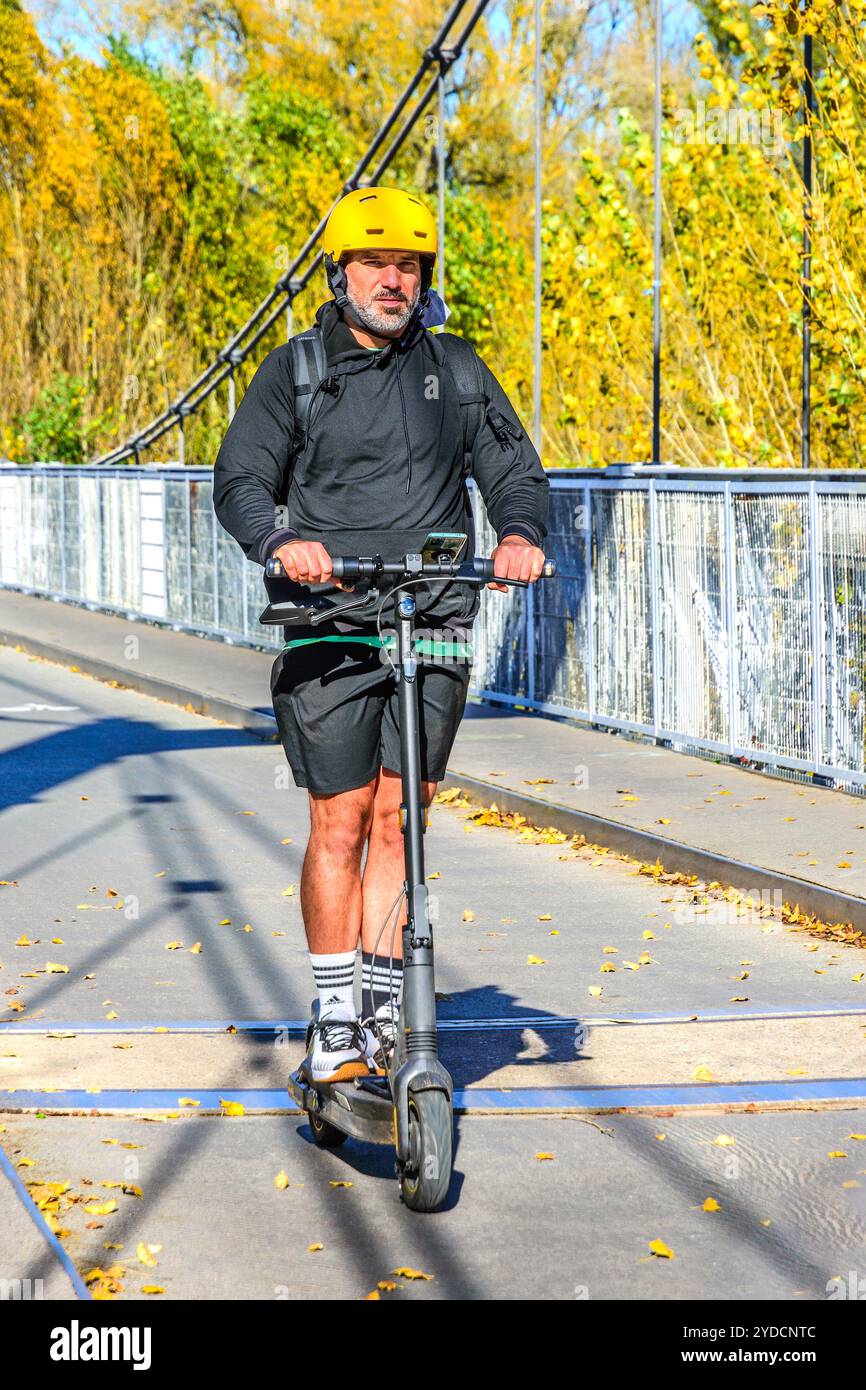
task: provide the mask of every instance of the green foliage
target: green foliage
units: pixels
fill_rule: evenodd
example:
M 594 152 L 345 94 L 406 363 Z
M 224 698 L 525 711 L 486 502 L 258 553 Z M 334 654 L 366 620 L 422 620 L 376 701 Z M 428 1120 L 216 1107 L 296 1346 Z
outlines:
M 88 393 L 88 383 L 81 377 L 62 372 L 43 388 L 34 407 L 15 423 L 24 436 L 28 462 L 51 461 L 78 464 L 86 461 L 90 446 L 103 426 L 103 420 L 95 420 L 85 425 L 82 418 L 83 403 Z

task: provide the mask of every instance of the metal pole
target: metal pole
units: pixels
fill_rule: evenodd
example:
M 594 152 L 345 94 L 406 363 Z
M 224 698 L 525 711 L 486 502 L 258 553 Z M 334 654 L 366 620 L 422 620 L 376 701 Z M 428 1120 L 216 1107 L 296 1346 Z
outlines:
M 229 422 L 233 419 L 236 408 L 236 395 L 234 371 L 229 372 L 228 381 L 228 408 Z
M 191 507 L 191 480 L 184 479 L 181 484 L 184 488 L 185 508 L 186 571 L 186 619 L 188 624 L 192 624 L 193 611 L 192 544 L 193 546 Z
M 816 774 L 824 759 L 822 744 L 822 690 L 825 667 L 822 637 L 822 601 L 821 537 L 820 530 L 821 520 L 819 504 L 814 479 L 809 485 L 808 508 L 809 566 L 810 628 L 811 664 L 811 699 L 812 707 L 811 730 L 812 758 Z M 828 752 L 828 760 L 832 758 L 832 748 Z
M 535 0 L 534 21 L 534 183 L 535 204 L 534 215 L 534 343 L 533 406 L 535 446 L 538 454 L 542 455 L 542 339 L 541 302 L 542 298 L 542 237 L 541 233 L 542 205 L 542 128 L 544 97 L 542 63 L 542 0 Z
M 735 754 L 737 740 L 738 700 L 738 631 L 736 557 L 734 533 L 734 505 L 730 482 L 726 481 L 724 485 L 723 500 L 724 590 L 725 624 L 727 635 L 727 672 L 728 680 L 727 699 L 728 751 L 732 758 Z
M 445 141 L 444 133 L 445 115 L 445 71 L 441 64 L 437 87 L 438 104 L 437 127 L 437 179 L 438 209 L 437 230 L 438 248 L 437 252 L 438 290 L 440 297 L 444 299 L 445 267 Z
M 592 494 L 588 482 L 584 486 L 584 571 L 585 593 L 585 646 L 587 709 L 589 721 L 593 721 L 596 708 L 595 653 L 594 628 L 595 606 L 594 602 Z
M 655 479 L 650 478 L 647 497 L 648 519 L 648 562 L 649 610 L 652 666 L 651 677 L 652 721 L 654 738 L 659 742 L 659 728 L 663 725 L 662 712 L 661 676 L 660 589 L 658 526 L 658 497 Z
M 652 463 L 660 463 L 660 370 L 662 233 L 662 159 L 661 136 L 662 92 L 662 41 L 663 31 L 662 0 L 655 0 L 654 44 L 655 48 L 654 96 L 654 170 L 653 215 L 653 359 L 652 416 Z
M 810 388 L 811 366 L 811 311 L 812 307 L 811 266 L 812 174 L 812 120 L 814 108 L 812 33 L 804 33 L 804 131 L 802 176 L 804 189 L 803 216 L 803 260 L 801 281 L 802 297 L 802 394 L 801 417 L 801 464 L 804 469 L 810 468 L 810 437 L 811 415 Z M 810 0 L 806 0 L 804 14 L 808 11 Z

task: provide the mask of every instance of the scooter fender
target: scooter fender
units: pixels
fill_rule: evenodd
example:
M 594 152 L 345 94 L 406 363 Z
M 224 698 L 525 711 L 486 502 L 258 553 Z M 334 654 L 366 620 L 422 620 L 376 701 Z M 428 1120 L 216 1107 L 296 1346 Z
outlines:
M 409 1157 L 409 1100 L 410 1094 L 428 1090 L 442 1091 L 447 1095 L 450 1106 L 453 1096 L 453 1082 L 451 1076 L 435 1056 L 424 1056 L 409 1057 L 393 1075 L 391 1085 L 394 1106 L 396 1151 L 398 1162 L 406 1162 Z

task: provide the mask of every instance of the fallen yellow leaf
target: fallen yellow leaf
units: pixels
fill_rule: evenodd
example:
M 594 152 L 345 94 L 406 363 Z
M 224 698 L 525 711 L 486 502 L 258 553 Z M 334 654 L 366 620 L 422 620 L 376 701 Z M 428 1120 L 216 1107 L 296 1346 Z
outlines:
M 422 1280 L 429 1281 L 435 1277 L 425 1273 L 408 1267 L 399 1267 L 392 1271 L 396 1276 L 412 1280 Z
M 220 1105 L 227 1116 L 243 1116 L 245 1113 L 245 1109 L 242 1103 L 220 1098 Z
M 660 1258 L 674 1259 L 674 1252 L 660 1239 L 654 1239 L 649 1244 L 649 1248 L 652 1254 Z
M 715 1212 L 720 1210 L 720 1204 L 712 1197 L 708 1197 L 703 1204 L 703 1210 L 706 1212 Z

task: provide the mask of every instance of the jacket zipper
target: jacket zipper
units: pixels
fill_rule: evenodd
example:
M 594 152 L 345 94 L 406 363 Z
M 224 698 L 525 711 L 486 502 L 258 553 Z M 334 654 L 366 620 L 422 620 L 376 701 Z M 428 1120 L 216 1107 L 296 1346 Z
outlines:
M 399 357 L 395 354 L 395 366 L 400 396 L 405 438 L 406 438 L 408 458 L 408 473 L 406 491 L 408 495 L 411 481 L 412 465 L 412 459 L 411 446 L 408 427 L 405 400 L 403 391 L 399 365 Z

